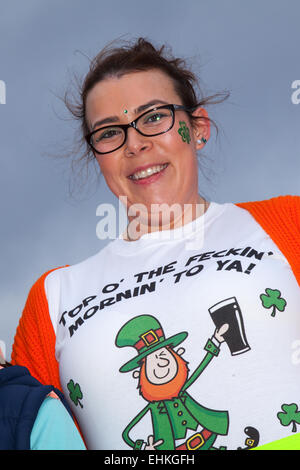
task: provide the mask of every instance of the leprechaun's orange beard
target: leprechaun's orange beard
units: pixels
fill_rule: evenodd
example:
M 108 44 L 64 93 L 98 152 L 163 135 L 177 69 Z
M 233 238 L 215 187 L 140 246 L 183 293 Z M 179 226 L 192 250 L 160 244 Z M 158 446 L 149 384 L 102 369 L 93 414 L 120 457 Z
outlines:
M 169 400 L 178 397 L 179 393 L 181 390 L 187 379 L 189 369 L 187 365 L 188 363 L 182 359 L 179 355 L 172 350 L 168 348 L 174 357 L 177 363 L 178 368 L 176 376 L 165 384 L 154 384 L 149 381 L 146 374 L 146 358 L 143 359 L 140 372 L 139 383 L 140 394 L 144 397 L 143 398 L 149 402 L 152 402 L 164 400 Z

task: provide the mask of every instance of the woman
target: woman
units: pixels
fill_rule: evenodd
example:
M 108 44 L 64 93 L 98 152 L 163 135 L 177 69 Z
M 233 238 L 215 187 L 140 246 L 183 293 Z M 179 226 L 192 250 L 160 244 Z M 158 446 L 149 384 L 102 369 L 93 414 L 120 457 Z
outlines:
M 125 235 L 111 242 L 94 256 L 74 266 L 67 266 L 45 273 L 32 287 L 16 334 L 12 357 L 14 363 L 25 365 L 37 379 L 62 389 L 68 398 L 89 449 L 139 449 L 154 450 L 171 449 L 190 450 L 250 448 L 290 435 L 292 424 L 296 422 L 300 383 L 298 369 L 292 359 L 294 341 L 298 339 L 300 292 L 300 197 L 282 196 L 265 201 L 239 204 L 219 204 L 207 201 L 198 194 L 198 173 L 197 154 L 210 138 L 210 122 L 205 106 L 212 98 L 198 102 L 193 86 L 194 77 L 181 60 L 166 56 L 163 48 L 157 50 L 147 41 L 140 39 L 131 46 L 105 50 L 96 57 L 82 86 L 80 105 L 71 109 L 80 120 L 88 154 L 95 157 L 111 191 L 126 204 L 129 222 Z

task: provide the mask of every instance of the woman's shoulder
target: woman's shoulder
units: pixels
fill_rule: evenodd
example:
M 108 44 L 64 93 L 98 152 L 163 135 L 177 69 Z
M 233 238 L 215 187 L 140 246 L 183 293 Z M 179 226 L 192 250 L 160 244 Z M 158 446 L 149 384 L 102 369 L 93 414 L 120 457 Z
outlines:
M 300 196 L 296 195 L 282 195 L 274 197 L 268 199 L 238 203 L 235 205 L 247 210 L 256 218 L 277 219 L 291 219 L 299 222 L 300 218 Z
M 260 208 L 273 206 L 276 207 L 283 207 L 281 208 L 294 206 L 298 207 L 300 203 L 300 196 L 296 195 L 280 195 L 267 199 L 259 200 L 244 202 L 236 203 L 237 206 L 248 208 L 253 207 L 262 207 Z
M 57 286 L 64 279 L 73 278 L 79 275 L 84 276 L 86 272 L 88 272 L 101 263 L 100 259 L 101 255 L 104 250 L 103 249 L 95 254 L 83 260 L 73 264 L 68 264 L 49 269 L 42 274 L 36 277 L 31 289 L 32 293 L 37 293 L 43 291 L 47 293 L 48 286 Z
M 45 282 L 49 275 L 50 275 L 57 270 L 67 267 L 68 265 L 62 266 L 50 269 L 35 278 L 29 290 L 24 309 L 24 311 L 35 312 L 34 306 L 42 304 L 45 298 Z
M 300 272 L 299 260 L 300 248 L 300 241 L 299 237 L 300 231 L 300 196 L 294 195 L 285 195 L 263 200 L 236 204 L 237 206 L 249 211 L 254 218 L 271 237 L 282 251 L 283 252 L 291 251 L 292 255 L 297 259 L 297 273 Z

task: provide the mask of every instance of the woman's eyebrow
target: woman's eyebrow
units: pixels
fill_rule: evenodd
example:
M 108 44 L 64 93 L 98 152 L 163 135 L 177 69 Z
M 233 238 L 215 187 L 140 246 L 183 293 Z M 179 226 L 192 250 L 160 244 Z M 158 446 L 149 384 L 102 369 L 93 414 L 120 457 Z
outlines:
M 154 106 L 158 104 L 170 104 L 162 100 L 155 99 L 148 102 L 142 105 L 135 109 L 134 110 L 134 114 L 139 114 L 148 109 L 149 107 Z M 91 130 L 93 131 L 96 127 L 99 127 L 106 124 L 115 123 L 119 122 L 119 117 L 117 116 L 110 116 L 96 122 L 93 126 Z
M 94 124 L 91 129 L 92 131 L 96 128 L 100 127 L 105 124 L 107 124 L 119 122 L 119 117 L 117 116 L 111 116 L 106 118 L 105 118 L 94 123 Z
M 170 104 L 162 100 L 154 99 L 156 100 L 152 100 L 140 106 L 134 110 L 134 113 L 137 114 L 141 113 L 147 109 L 148 108 L 152 106 L 154 106 L 158 104 Z

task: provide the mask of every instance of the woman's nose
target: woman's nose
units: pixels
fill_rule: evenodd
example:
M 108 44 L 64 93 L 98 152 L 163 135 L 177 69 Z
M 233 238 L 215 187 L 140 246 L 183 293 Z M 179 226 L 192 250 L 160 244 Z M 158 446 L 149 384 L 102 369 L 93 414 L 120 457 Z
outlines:
M 151 141 L 151 137 L 147 137 L 140 134 L 137 130 L 133 128 L 129 128 L 127 131 L 127 138 L 125 144 L 124 143 L 125 149 L 125 154 L 128 156 L 133 156 L 138 155 L 142 152 L 146 150 L 151 148 L 152 143 Z

